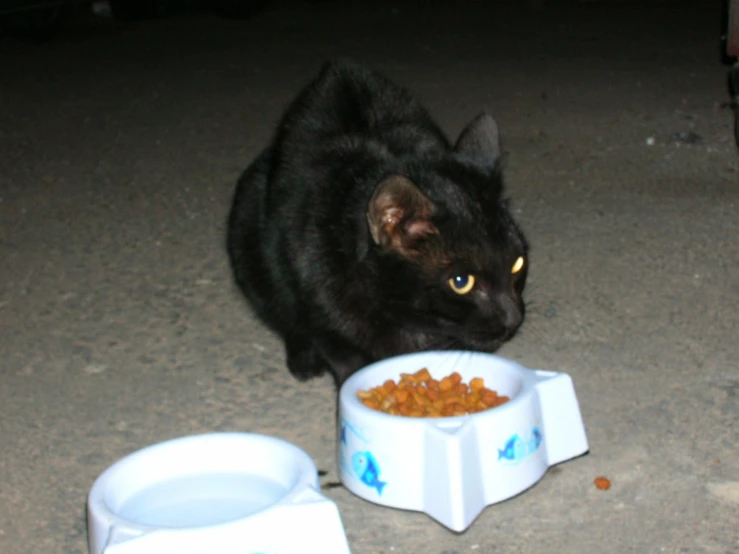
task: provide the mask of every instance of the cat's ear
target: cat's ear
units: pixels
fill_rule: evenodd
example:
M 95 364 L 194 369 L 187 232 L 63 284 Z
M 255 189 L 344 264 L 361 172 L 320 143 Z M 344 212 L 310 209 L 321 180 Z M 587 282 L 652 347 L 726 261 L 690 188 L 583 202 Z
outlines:
M 377 186 L 368 206 L 367 219 L 371 235 L 375 243 L 383 247 L 388 247 L 403 252 L 407 251 L 414 241 L 424 236 L 439 233 L 431 221 L 431 217 L 435 211 L 435 205 L 407 178 L 399 175 L 393 175 L 382 180 Z
M 455 152 L 479 166 L 486 168 L 493 169 L 501 155 L 501 149 L 498 125 L 492 116 L 483 112 L 465 127 L 458 139 L 455 146 Z

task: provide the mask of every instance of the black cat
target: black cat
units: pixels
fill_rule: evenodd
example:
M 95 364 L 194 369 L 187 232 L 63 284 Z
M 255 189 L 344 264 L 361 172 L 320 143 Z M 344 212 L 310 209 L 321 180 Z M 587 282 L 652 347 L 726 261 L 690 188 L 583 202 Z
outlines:
M 243 174 L 237 186 L 229 220 L 227 246 L 236 281 L 259 317 L 284 339 L 289 370 L 302 380 L 330 371 L 339 384 L 359 368 L 378 359 L 418 350 L 457 349 L 493 352 L 514 335 L 523 320 L 528 246 L 503 197 L 498 128 L 491 116 L 482 113 L 465 128 L 454 147 L 412 94 L 378 74 L 346 61 L 328 63 L 286 111 L 272 143 Z

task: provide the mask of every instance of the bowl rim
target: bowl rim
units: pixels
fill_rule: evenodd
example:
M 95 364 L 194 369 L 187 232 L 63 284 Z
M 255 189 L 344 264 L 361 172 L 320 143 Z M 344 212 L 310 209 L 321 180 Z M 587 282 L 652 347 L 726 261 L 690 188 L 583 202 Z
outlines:
M 121 503 L 136 495 L 139 490 L 121 490 L 123 479 L 129 478 L 136 466 L 157 458 L 171 456 L 179 450 L 193 449 L 197 447 L 205 449 L 215 444 L 227 449 L 232 445 L 234 450 L 252 444 L 271 451 L 282 460 L 289 462 L 291 474 L 289 479 L 290 483 L 278 504 L 318 478 L 315 463 L 306 452 L 296 445 L 282 438 L 258 433 L 227 432 L 211 432 L 181 436 L 150 444 L 121 457 L 106 468 L 94 481 L 87 495 L 88 512 L 104 518 L 115 525 L 121 525 L 126 528 L 147 530 L 165 528 L 131 520 L 120 513 Z M 211 469 L 194 464 L 192 474 L 196 475 L 219 474 L 218 468 Z M 265 475 L 247 464 L 243 469 L 243 473 L 251 473 L 257 475 Z M 233 522 L 224 522 L 198 528 L 215 527 Z M 113 500 L 116 494 L 121 496 L 123 500 Z M 154 482 L 164 482 L 166 479 L 158 479 Z M 217 455 L 212 451 L 208 457 Z

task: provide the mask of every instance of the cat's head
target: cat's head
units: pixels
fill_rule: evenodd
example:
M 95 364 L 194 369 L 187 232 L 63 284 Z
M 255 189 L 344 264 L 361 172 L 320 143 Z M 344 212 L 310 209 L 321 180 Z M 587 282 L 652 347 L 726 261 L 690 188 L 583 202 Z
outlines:
M 387 294 L 388 307 L 405 325 L 414 326 L 433 340 L 424 348 L 466 348 L 492 352 L 517 332 L 524 318 L 523 294 L 528 268 L 528 244 L 509 211 L 507 200 L 502 197 L 502 182 L 498 128 L 491 116 L 483 114 L 466 127 L 449 156 L 408 169 L 405 174 L 389 174 L 379 183 L 370 201 L 367 214 L 368 227 L 378 253 L 379 277 Z

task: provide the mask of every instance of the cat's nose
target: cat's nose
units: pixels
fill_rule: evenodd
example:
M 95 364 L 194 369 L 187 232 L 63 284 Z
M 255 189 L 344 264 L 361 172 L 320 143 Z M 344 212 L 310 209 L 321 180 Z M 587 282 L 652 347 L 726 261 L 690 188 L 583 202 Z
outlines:
M 523 314 L 518 302 L 509 294 L 500 294 L 497 299 L 498 304 L 501 316 L 501 321 L 506 329 L 512 331 L 518 328 L 521 323 L 523 318 Z

